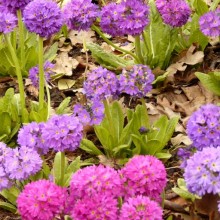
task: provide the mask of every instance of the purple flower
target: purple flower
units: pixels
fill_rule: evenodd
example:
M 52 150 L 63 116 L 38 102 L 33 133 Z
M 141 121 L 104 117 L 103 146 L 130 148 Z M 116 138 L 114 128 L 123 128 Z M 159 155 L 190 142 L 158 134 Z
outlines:
M 195 153 L 197 149 L 196 148 L 192 146 L 190 146 L 183 148 L 179 148 L 177 154 L 179 158 L 180 158 L 182 162 L 180 167 L 183 168 L 185 168 L 186 164 L 186 160 Z
M 40 35 L 40 37 L 47 37 L 47 38 L 54 34 L 58 32 L 63 24 L 62 13 L 60 9 L 56 3 L 51 0 L 47 1 L 43 0 L 34 0 L 29 3 L 25 8 L 23 14 L 24 23 L 29 31 Z
M 33 67 L 29 70 L 29 77 L 31 80 L 34 86 L 37 87 L 39 86 L 39 67 L 37 66 Z M 52 70 L 54 66 L 55 65 L 48 61 L 47 60 L 44 64 L 44 68 L 45 80 L 48 81 L 49 81 L 51 77 L 54 73 Z
M 133 96 L 139 97 L 143 97 L 152 89 L 152 85 L 151 85 L 155 77 L 154 76 L 151 70 L 148 66 L 139 64 L 140 65 L 134 65 L 132 69 L 130 70 L 123 69 L 122 73 L 119 78 L 119 90 L 121 93 L 125 93 L 130 95 Z
M 68 3 L 67 3 L 64 9 L 64 14 L 67 25 L 70 29 L 81 31 L 79 30 L 88 30 L 96 19 L 98 17 L 99 13 L 98 6 L 92 3 L 91 0 L 80 0 L 74 1 L 76 0 L 72 0 Z
M 160 195 L 166 185 L 166 171 L 164 166 L 162 162 L 155 157 L 151 156 L 135 156 L 121 169 L 120 174 L 122 178 L 123 186 L 123 193 L 126 200 L 127 198 L 139 195 L 147 196 L 157 201 L 161 201 Z
M 65 208 L 66 199 L 68 195 L 66 189 L 62 188 L 47 180 L 41 180 L 34 182 L 30 183 L 25 186 L 23 191 L 19 195 L 17 200 L 18 210 L 23 220 L 49 220 L 54 219 L 56 215 L 61 214 L 62 214 Z
M 45 142 L 42 137 L 42 128 L 44 127 L 44 123 L 39 123 L 33 122 L 24 126 L 19 130 L 18 137 L 17 141 L 20 146 L 25 146 L 29 148 L 35 149 L 39 154 L 47 154 L 49 150 L 49 148 L 47 144 L 45 144 Z
M 184 178 L 186 182 L 186 185 L 189 191 L 200 196 L 202 196 L 208 193 L 211 193 L 216 194 L 220 193 L 220 147 L 215 148 L 211 147 L 207 147 L 202 150 L 197 152 L 186 161 L 186 165 L 184 174 Z
M 201 32 L 205 35 L 208 36 L 212 37 L 216 37 L 220 36 L 220 8 L 213 11 L 209 11 L 211 12 L 206 13 L 200 17 L 199 22 Z
M 60 151 L 62 152 L 67 150 L 68 151 L 73 151 L 79 147 L 83 134 L 83 127 L 78 118 L 73 116 L 63 115 L 56 115 L 52 117 L 47 121 L 42 129 L 42 138 L 49 148 L 51 148 L 55 150 L 56 151 Z
M 122 206 L 120 215 L 119 220 L 143 219 L 152 220 L 162 220 L 162 212 L 163 214 L 161 207 L 154 201 L 152 201 L 147 197 L 140 195 L 136 197 L 129 198 L 127 202 L 125 202 Z
M 100 25 L 103 31 L 113 36 L 122 36 L 126 34 L 134 35 L 139 35 L 143 32 L 144 28 L 148 25 L 149 21 L 148 17 L 149 13 L 149 7 L 141 0 L 134 1 L 132 0 L 126 0 L 128 1 L 123 1 L 119 4 L 111 3 L 103 7 L 101 14 L 101 20 Z
M 190 138 L 193 142 L 193 146 L 197 148 L 199 150 L 203 149 L 205 147 L 211 147 L 209 146 L 215 147 L 219 146 L 220 140 L 220 107 L 213 104 L 206 104 L 208 105 L 203 105 L 200 109 L 193 113 L 189 119 L 187 125 L 187 133 Z
M 75 106 L 74 104 L 74 109 L 73 111 L 75 116 L 77 116 L 82 124 L 85 125 L 90 125 L 91 121 L 91 116 L 89 111 L 87 111 L 86 107 L 85 107 L 80 104 L 76 104 Z
M 95 100 L 103 100 L 106 98 L 110 96 L 115 97 L 117 96 L 118 82 L 118 80 L 115 74 L 112 72 L 104 68 L 100 67 L 96 69 L 89 73 L 88 72 L 88 77 L 84 84 L 84 88 L 87 98 L 94 101 Z
M 180 1 L 172 0 L 156 0 L 156 5 L 159 12 L 160 13 L 165 24 L 167 24 L 173 27 L 180 27 L 187 23 L 188 20 L 191 14 L 191 10 L 189 6 L 185 0 L 178 0 Z
M 23 10 L 28 3 L 32 1 L 33 0 L 3 0 L 5 1 L 1 0 L 1 4 L 5 6 L 3 7 L 6 7 L 10 12 L 15 13 L 16 13 L 17 10 Z
M 5 34 L 9 33 L 13 31 L 17 25 L 17 19 L 14 14 L 11 13 L 6 11 L 2 11 L 4 12 L 0 12 L 0 33 L 4 33 Z

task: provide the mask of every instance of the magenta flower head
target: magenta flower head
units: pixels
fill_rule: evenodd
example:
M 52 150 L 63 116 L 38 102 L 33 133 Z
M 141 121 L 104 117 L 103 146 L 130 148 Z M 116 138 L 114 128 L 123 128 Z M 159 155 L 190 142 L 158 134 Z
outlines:
M 65 208 L 66 199 L 68 195 L 66 189 L 62 188 L 47 180 L 38 180 L 40 181 L 33 182 L 26 185 L 23 190 L 18 197 L 17 202 L 17 204 L 18 210 L 23 220 L 50 220 L 54 219 L 56 215 L 61 214 L 62 214 Z
M 120 215 L 119 220 L 125 220 L 138 219 L 157 220 L 162 220 L 162 213 L 163 213 L 161 208 L 155 201 L 151 201 L 148 197 L 140 195 L 138 196 L 129 198 L 127 202 L 125 202 L 122 206 Z
M 9 12 L 5 11 L 4 12 L 0 12 L 0 33 L 4 33 L 5 34 L 9 33 L 13 31 L 17 25 L 17 19 L 15 15 Z
M 166 185 L 166 171 L 164 166 L 162 162 L 155 157 L 151 156 L 135 156 L 121 169 L 120 174 L 122 178 L 123 186 L 123 190 L 125 199 L 127 199 L 134 196 L 141 195 L 147 196 L 153 199 L 154 200 L 159 201 L 161 200 L 160 195 Z
M 186 161 L 186 164 L 184 174 L 184 178 L 186 182 L 186 185 L 189 191 L 200 196 L 202 196 L 208 193 L 216 194 L 220 193 L 220 147 L 215 148 L 211 147 L 207 147 L 202 150 L 203 151 L 198 151 Z
M 33 67 L 29 70 L 29 80 L 30 78 L 34 86 L 38 88 L 39 84 L 39 67 L 37 66 Z M 54 73 L 52 70 L 54 66 L 55 65 L 48 61 L 47 60 L 44 64 L 44 68 L 45 80 L 48 81 L 49 81 L 51 77 Z
M 80 0 L 74 1 L 76 0 L 71 0 L 64 8 L 64 14 L 67 25 L 70 29 L 81 31 L 79 30 L 85 30 L 85 31 L 89 29 L 98 16 L 99 14 L 99 10 L 97 5 L 93 4 L 91 0 Z
M 115 74 L 112 72 L 104 68 L 100 67 L 96 69 L 89 73 L 88 72 L 88 77 L 84 84 L 84 88 L 87 98 L 94 101 L 95 100 L 103 100 L 108 97 L 110 96 L 113 97 L 117 97 L 118 85 L 118 80 Z
M 78 118 L 73 116 L 63 115 L 55 115 L 50 118 L 45 124 L 42 129 L 42 138 L 45 144 L 50 148 L 51 148 L 56 151 L 73 151 L 79 147 L 81 140 L 83 136 L 83 127 Z
M 55 2 L 51 0 L 47 1 L 43 0 L 34 0 L 29 3 L 25 8 L 23 14 L 23 19 L 26 26 L 29 31 L 37 34 L 41 37 L 45 37 L 47 38 L 54 34 L 58 32 L 63 24 L 62 12 L 58 6 Z
M 213 37 L 217 37 L 220 36 L 220 8 L 219 8 L 214 11 L 209 11 L 211 12 L 206 13 L 200 17 L 199 21 L 200 29 L 203 34 L 207 36 Z
M 152 83 L 155 77 L 151 70 L 148 66 L 139 64 L 140 65 L 134 65 L 132 69 L 130 70 L 123 69 L 122 73 L 119 78 L 119 90 L 121 93 L 125 93 L 134 96 L 141 98 L 139 97 L 144 97 L 152 88 Z
M 208 105 L 203 105 L 200 109 L 193 113 L 189 119 L 187 125 L 187 133 L 190 138 L 193 142 L 193 146 L 200 150 L 204 148 L 205 147 L 211 147 L 209 146 L 215 147 L 219 146 L 220 140 L 220 106 L 217 106 L 213 104 L 206 104 Z
M 173 27 L 180 27 L 187 23 L 188 20 L 191 14 L 191 10 L 189 6 L 185 0 L 177 0 L 179 1 L 173 0 L 156 0 L 156 5 L 159 12 L 165 24 L 167 24 Z
M 1 0 L 2 3 L 0 4 L 3 4 L 10 12 L 15 13 L 16 13 L 17 10 L 23 10 L 28 3 L 32 1 L 33 0 L 3 0 L 5 1 Z

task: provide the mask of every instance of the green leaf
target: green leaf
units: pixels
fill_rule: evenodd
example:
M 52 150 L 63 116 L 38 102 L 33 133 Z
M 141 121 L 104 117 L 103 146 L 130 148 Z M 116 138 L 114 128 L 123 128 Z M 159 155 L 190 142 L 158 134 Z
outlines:
M 6 189 L 1 191 L 0 194 L 7 200 L 14 205 L 16 205 L 16 201 L 18 196 L 20 193 L 20 191 L 15 187 L 11 187 L 10 189 Z
M 172 154 L 168 153 L 159 152 L 155 154 L 155 158 L 156 157 L 159 159 L 163 159 L 167 160 L 171 158 L 172 156 Z
M 56 111 L 57 114 L 61 114 L 65 113 L 65 111 L 67 108 L 70 102 L 71 98 L 72 97 L 66 97 L 60 104 L 58 108 L 57 107 Z
M 125 144 L 123 145 L 118 146 L 113 149 L 114 155 L 116 156 L 120 155 L 121 151 L 124 152 L 128 149 L 130 148 L 130 146 Z
M 80 146 L 80 148 L 87 152 L 87 153 L 98 156 L 99 155 L 103 155 L 103 153 L 95 146 L 93 142 L 87 139 L 82 139 Z
M 58 48 L 58 42 L 56 42 L 51 46 L 50 46 L 48 51 L 44 54 L 44 58 L 45 62 L 46 60 L 50 61 L 50 62 L 54 60 L 56 56 Z
M 142 146 L 142 151 L 141 149 L 142 154 L 147 155 L 147 154 L 151 155 L 155 155 L 161 148 L 160 145 L 161 147 L 161 143 L 160 141 L 155 139 L 155 140 L 153 139 L 148 141 L 146 142 L 148 143 L 144 143 L 146 144 Z
M 132 139 L 133 143 L 134 143 L 135 147 L 132 151 L 133 151 L 133 154 L 137 154 L 137 155 L 141 154 L 142 148 L 145 144 L 146 143 L 143 143 L 142 139 L 137 135 L 133 134 L 131 135 Z
M 131 139 L 131 135 L 132 131 L 131 129 L 133 124 L 133 120 L 132 120 L 130 121 L 129 121 L 127 125 L 124 127 L 119 140 L 118 144 L 121 145 L 126 144 L 130 145 Z
M 12 124 L 10 115 L 8 114 L 10 113 L 4 112 L 0 114 L 0 119 L 1 123 L 0 130 L 0 135 L 7 134 L 5 135 L 10 135 L 11 131 Z
M 16 213 L 17 209 L 16 206 L 13 205 L 9 203 L 5 202 L 0 202 L 0 206 L 1 208 L 9 211 L 13 213 Z
M 171 189 L 176 193 L 176 194 L 185 199 L 194 201 L 195 200 L 195 196 L 187 191 L 181 189 L 177 187 L 175 187 Z
M 209 9 L 206 3 L 204 2 L 206 1 L 200 0 L 194 0 L 193 5 L 196 12 L 199 16 L 200 16 L 209 11 Z

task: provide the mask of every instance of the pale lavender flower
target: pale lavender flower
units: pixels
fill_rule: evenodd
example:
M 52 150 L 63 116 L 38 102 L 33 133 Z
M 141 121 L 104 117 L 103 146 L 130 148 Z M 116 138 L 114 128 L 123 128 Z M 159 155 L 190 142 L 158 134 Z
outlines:
M 5 11 L 6 12 L 1 12 L 0 15 L 0 33 L 4 33 L 5 34 L 9 33 L 13 31 L 17 25 L 17 19 L 14 14 L 13 14 L 9 12 Z

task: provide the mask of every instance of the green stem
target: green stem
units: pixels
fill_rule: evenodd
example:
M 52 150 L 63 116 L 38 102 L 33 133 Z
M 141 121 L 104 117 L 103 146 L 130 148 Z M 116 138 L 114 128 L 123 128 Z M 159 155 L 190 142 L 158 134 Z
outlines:
M 113 47 L 117 50 L 123 52 L 123 53 L 131 55 L 135 60 L 137 63 L 140 63 L 140 61 L 138 57 L 133 53 L 124 49 L 121 48 L 117 46 L 113 43 L 107 38 L 105 36 L 103 33 L 97 26 L 93 25 L 92 24 L 92 29 L 98 33 L 103 39 L 104 41 Z
M 64 186 L 64 176 L 65 162 L 65 152 L 61 152 L 61 156 L 60 167 L 60 176 L 61 174 L 60 179 L 60 186 Z
M 140 63 L 144 64 L 144 59 L 142 54 L 140 40 L 140 36 L 138 35 L 136 36 L 135 37 L 135 50 L 136 54 L 138 57 L 140 61 Z
M 24 42 L 24 26 L 22 21 L 22 17 L 21 10 L 18 10 L 17 13 L 18 20 L 19 34 L 20 51 L 21 69 L 22 67 L 23 69 L 23 64 L 25 59 L 25 55 L 24 51 L 25 53 Z
M 25 115 L 25 95 L 23 81 L 22 74 L 19 62 L 17 56 L 13 47 L 10 40 L 10 37 L 7 33 L 5 36 L 6 41 L 12 57 L 12 59 L 14 63 L 16 71 L 17 79 L 18 79 L 19 91 L 20 95 L 21 109 L 22 120 L 24 123 Z
M 43 51 L 43 38 L 39 36 L 39 110 L 43 108 L 44 104 L 44 68 Z
M 47 96 L 47 103 L 48 109 L 47 120 L 49 118 L 50 112 L 51 101 L 49 88 L 47 83 L 45 79 L 45 85 Z
M 105 0 L 101 0 L 103 6 L 107 5 L 106 4 Z

